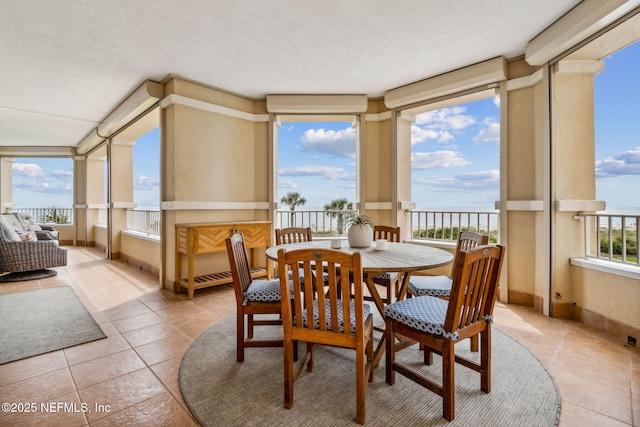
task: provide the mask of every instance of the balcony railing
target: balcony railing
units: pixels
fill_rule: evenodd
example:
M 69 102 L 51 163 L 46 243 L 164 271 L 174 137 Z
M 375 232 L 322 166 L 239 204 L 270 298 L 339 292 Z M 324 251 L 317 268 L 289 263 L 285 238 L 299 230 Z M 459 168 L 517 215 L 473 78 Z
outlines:
M 583 219 L 584 227 L 585 254 L 586 258 L 594 258 L 617 262 L 629 265 L 639 266 L 640 262 L 638 256 L 638 237 L 640 229 L 640 215 L 595 214 L 584 213 L 578 216 Z
M 156 236 L 160 236 L 160 211 L 148 210 L 126 210 L 127 220 L 127 229 Z
M 460 231 L 472 231 L 481 234 L 488 235 L 490 243 L 497 243 L 499 238 L 499 230 L 498 226 L 499 212 L 495 211 L 474 212 L 464 211 L 423 211 L 413 210 L 411 214 L 412 231 L 411 238 L 414 241 L 420 241 L 431 240 L 451 242 L 456 242 Z
M 74 208 L 64 208 L 52 207 L 50 208 L 16 208 L 11 211 L 14 212 L 19 212 L 28 213 L 32 215 L 36 223 L 70 224 L 74 222 Z
M 346 231 L 344 225 L 345 216 L 358 211 L 352 210 L 297 210 L 293 211 L 289 210 L 276 210 L 276 223 L 275 228 L 302 227 L 311 227 L 313 236 L 322 237 L 332 237 L 345 236 Z

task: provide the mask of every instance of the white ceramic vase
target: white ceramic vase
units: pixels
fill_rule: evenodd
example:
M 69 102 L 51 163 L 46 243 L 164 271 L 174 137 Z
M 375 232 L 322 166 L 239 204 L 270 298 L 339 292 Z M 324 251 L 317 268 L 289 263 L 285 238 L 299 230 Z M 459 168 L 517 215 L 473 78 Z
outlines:
M 348 241 L 350 247 L 361 248 L 370 247 L 372 243 L 373 239 L 373 229 L 370 225 L 366 224 L 355 224 L 350 226 L 347 233 Z

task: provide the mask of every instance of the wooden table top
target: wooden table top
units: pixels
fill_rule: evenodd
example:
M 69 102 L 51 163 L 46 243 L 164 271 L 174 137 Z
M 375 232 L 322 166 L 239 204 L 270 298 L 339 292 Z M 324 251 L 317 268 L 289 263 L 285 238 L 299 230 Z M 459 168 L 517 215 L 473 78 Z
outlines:
M 361 252 L 363 271 L 368 273 L 375 272 L 407 272 L 439 267 L 452 263 L 453 255 L 449 252 L 441 249 L 415 244 L 389 242 L 387 250 L 379 250 L 375 248 L 375 243 L 370 248 L 353 248 L 348 245 L 347 241 L 343 239 L 341 248 L 337 250 L 349 253 Z M 313 240 L 315 241 L 279 245 L 268 248 L 266 252 L 267 257 L 273 260 L 277 260 L 277 253 L 280 248 L 288 251 L 300 249 L 330 249 L 331 240 Z

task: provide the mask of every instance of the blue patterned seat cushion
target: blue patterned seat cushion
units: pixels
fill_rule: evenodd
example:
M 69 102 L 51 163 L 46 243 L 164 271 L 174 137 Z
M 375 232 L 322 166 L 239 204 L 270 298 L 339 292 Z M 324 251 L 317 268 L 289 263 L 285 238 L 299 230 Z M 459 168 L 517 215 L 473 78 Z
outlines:
M 384 315 L 414 329 L 453 340 L 459 339 L 459 333 L 446 331 L 444 326 L 448 305 L 448 301 L 443 299 L 429 296 L 421 296 L 396 302 L 385 307 Z M 493 317 L 489 315 L 483 315 L 484 320 L 488 322 L 493 322 Z
M 453 280 L 450 277 L 442 275 L 443 276 L 411 276 L 409 282 L 409 290 L 413 295 L 420 296 L 449 297 Z
M 250 302 L 280 302 L 280 284 L 279 280 L 253 280 L 244 294 L 243 305 L 247 305 Z
M 457 340 L 460 336 L 455 332 L 447 332 L 444 328 L 444 323 L 448 305 L 448 301 L 430 296 L 423 296 L 402 300 L 386 306 L 384 312 L 386 316 L 414 329 L 426 332 L 452 340 Z
M 344 332 L 344 321 L 342 307 L 342 300 L 338 300 L 337 303 L 338 312 L 339 332 Z M 350 307 L 350 323 L 352 332 L 355 333 L 356 324 L 355 321 L 354 301 L 349 301 Z M 331 317 L 330 300 L 325 299 L 325 310 L 327 322 L 326 328 L 331 331 L 330 321 Z M 318 301 L 317 299 L 313 301 L 313 308 L 315 328 L 319 328 L 320 324 L 318 313 Z M 370 313 L 370 306 L 367 304 L 363 304 L 364 318 L 366 320 Z M 307 309 L 303 309 L 303 324 L 306 328 L 308 326 L 307 315 Z
M 299 273 L 301 284 L 304 284 L 304 269 L 300 267 L 299 272 Z M 323 275 L 323 279 L 326 284 L 328 281 L 328 273 L 324 271 Z M 289 270 L 288 274 L 289 274 L 290 281 L 293 277 L 293 271 Z M 314 276 L 315 278 L 315 271 L 312 272 Z
M 390 280 L 396 276 L 397 276 L 397 273 L 382 273 L 384 274 L 380 274 L 373 277 L 374 279 L 385 280 Z

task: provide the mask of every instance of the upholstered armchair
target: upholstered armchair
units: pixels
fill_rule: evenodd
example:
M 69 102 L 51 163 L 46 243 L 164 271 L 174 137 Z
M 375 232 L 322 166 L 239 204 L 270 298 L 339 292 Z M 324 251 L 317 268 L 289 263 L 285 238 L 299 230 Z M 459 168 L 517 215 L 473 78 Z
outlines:
M 26 212 L 18 212 L 16 213 L 6 213 L 2 215 L 12 228 L 18 231 L 25 232 L 34 231 L 38 240 L 59 240 L 59 232 L 52 225 L 46 224 L 40 224 L 36 223 L 32 215 Z
M 0 215 L 0 272 L 19 272 L 39 270 L 55 267 L 64 266 L 67 264 L 67 249 L 58 246 L 58 240 L 39 240 L 23 241 L 18 234 L 14 231 L 6 220 L 7 215 Z

